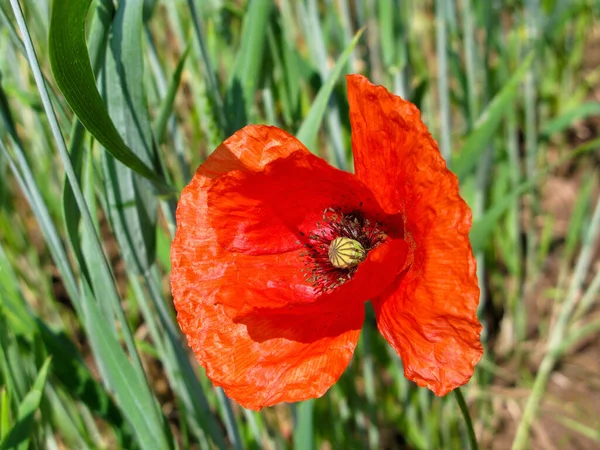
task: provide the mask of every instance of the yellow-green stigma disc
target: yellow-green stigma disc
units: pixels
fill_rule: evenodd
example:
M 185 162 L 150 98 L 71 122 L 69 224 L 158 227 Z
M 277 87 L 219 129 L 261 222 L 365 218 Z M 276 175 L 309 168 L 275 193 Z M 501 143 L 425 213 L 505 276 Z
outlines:
M 356 266 L 366 258 L 366 252 L 363 247 L 358 241 L 345 237 L 338 237 L 333 240 L 329 246 L 328 255 L 330 261 L 335 268 L 346 269 Z

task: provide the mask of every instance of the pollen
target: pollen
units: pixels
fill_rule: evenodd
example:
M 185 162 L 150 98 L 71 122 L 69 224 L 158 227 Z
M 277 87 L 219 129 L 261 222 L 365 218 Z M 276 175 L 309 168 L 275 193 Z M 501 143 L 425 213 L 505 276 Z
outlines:
M 356 240 L 345 237 L 337 237 L 330 243 L 328 251 L 328 256 L 331 263 L 335 268 L 346 269 L 356 266 L 366 258 L 366 252 L 362 245 Z
M 359 266 L 367 257 L 369 252 L 387 239 L 387 235 L 380 229 L 380 225 L 367 219 L 360 211 L 345 213 L 335 208 L 328 208 L 324 211 L 322 221 L 317 222 L 312 232 L 304 237 L 307 251 L 304 255 L 306 262 L 305 270 L 306 280 L 318 290 L 324 293 L 332 290 L 351 279 Z

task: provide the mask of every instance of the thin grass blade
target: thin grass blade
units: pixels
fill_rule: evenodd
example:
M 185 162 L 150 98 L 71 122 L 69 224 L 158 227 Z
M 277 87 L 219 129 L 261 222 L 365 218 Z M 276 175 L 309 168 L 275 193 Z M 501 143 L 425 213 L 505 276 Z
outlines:
M 327 80 L 322 86 L 317 95 L 310 109 L 298 131 L 295 136 L 306 145 L 312 143 L 315 139 L 328 106 L 329 99 L 332 93 L 336 83 L 344 68 L 352 52 L 356 46 L 363 33 L 363 28 L 357 32 L 352 41 L 340 56 L 337 61 L 334 67 L 331 71 Z
M 482 154 L 486 151 L 487 146 L 505 114 L 509 110 L 508 106 L 516 98 L 519 93 L 519 85 L 527 73 L 527 71 L 533 60 L 534 54 L 530 53 L 525 59 L 517 70 L 505 84 L 501 91 L 494 97 L 475 125 L 473 132 L 467 137 L 458 155 L 453 161 L 452 168 L 459 178 L 462 179 L 476 167 Z
M 84 319 L 93 352 L 103 378 L 108 384 L 121 410 L 130 424 L 140 446 L 144 449 L 151 449 L 155 448 L 168 449 L 172 448 L 172 440 L 169 433 L 164 424 L 164 419 L 160 413 L 154 397 L 147 389 L 146 382 L 139 373 L 132 365 L 115 336 L 105 331 L 108 327 L 103 315 L 92 298 L 90 288 L 84 285 L 83 291 L 88 300 L 84 302 Z
M 248 3 L 248 10 L 244 19 L 241 38 L 241 46 L 238 51 L 232 73 L 228 83 L 226 99 L 227 126 L 226 130 L 227 134 L 231 134 L 248 123 L 252 114 L 253 98 L 258 86 L 260 72 L 264 63 L 263 57 L 266 45 L 266 30 L 273 5 L 272 0 L 255 0 Z
M 119 133 L 140 160 L 150 167 L 156 167 L 157 156 L 154 145 L 142 81 L 144 72 L 141 43 L 143 27 L 143 0 L 120 2 L 113 21 L 105 68 L 106 95 L 109 112 Z M 148 269 L 154 262 L 156 245 L 156 228 L 158 201 L 152 185 L 148 181 L 137 175 L 106 151 L 103 155 L 108 213 L 124 258 L 127 264 L 141 273 Z
M 86 128 L 114 157 L 139 174 L 163 186 L 163 179 L 124 142 L 109 115 L 97 88 L 85 39 L 85 22 L 91 0 L 57 0 L 53 2 L 49 38 L 49 52 L 52 69 L 56 82 L 69 105 Z
M 31 436 L 31 430 L 34 420 L 34 416 L 40 405 L 49 370 L 51 358 L 47 358 L 43 365 L 40 369 L 32 387 L 19 406 L 17 419 L 0 445 L 0 450 L 14 449 L 21 450 L 25 450 L 29 447 L 29 443 Z

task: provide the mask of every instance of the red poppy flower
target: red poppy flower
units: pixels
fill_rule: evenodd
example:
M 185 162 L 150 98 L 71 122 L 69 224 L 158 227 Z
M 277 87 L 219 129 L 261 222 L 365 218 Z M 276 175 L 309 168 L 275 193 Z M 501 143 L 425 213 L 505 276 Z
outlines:
M 358 340 L 364 317 L 364 301 L 372 300 L 380 332 L 401 357 L 407 378 L 442 395 L 467 382 L 483 352 L 479 337 L 481 327 L 476 316 L 479 292 L 468 234 L 471 224 L 471 212 L 459 195 L 457 178 L 448 170 L 416 107 L 358 75 L 347 76 L 356 175 L 340 171 L 308 151 L 297 139 L 277 127 L 247 126 L 222 143 L 198 169 L 190 184 L 183 190 L 177 210 L 177 230 L 171 251 L 171 284 L 179 323 L 199 361 L 214 384 L 223 387 L 227 395 L 245 407 L 255 409 L 281 402 L 293 402 L 322 396 L 347 368 Z

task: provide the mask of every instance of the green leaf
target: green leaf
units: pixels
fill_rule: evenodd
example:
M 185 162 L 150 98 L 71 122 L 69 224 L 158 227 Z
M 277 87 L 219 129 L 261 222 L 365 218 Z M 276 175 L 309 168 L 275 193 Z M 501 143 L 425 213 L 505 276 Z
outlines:
M 33 315 L 22 296 L 16 276 L 1 245 L 0 246 L 0 296 L 3 300 L 3 312 L 6 316 L 8 325 L 14 334 L 21 337 L 32 345 L 32 339 L 38 332 L 47 351 L 54 361 L 52 372 L 53 378 L 61 383 L 70 394 L 77 398 L 102 419 L 109 423 L 120 437 L 123 444 L 127 444 L 130 438 L 125 433 L 124 421 L 119 411 L 102 386 L 95 379 L 90 372 L 77 348 L 69 338 L 63 333 L 53 331 L 41 320 Z
M 273 71 L 281 73 L 281 80 L 272 84 L 272 89 L 276 91 L 275 97 L 278 97 L 281 103 L 281 112 L 284 118 L 284 122 L 289 126 L 300 121 L 301 117 L 300 106 L 300 100 L 301 94 L 299 73 L 301 69 L 301 59 L 294 45 L 290 43 L 282 28 L 280 15 L 267 30 L 267 38 L 269 49 L 269 56 L 273 63 Z
M 0 154 L 5 156 L 16 180 L 30 205 L 46 241 L 50 252 L 60 272 L 66 288 L 76 308 L 79 306 L 79 299 L 76 286 L 75 277 L 71 269 L 69 261 L 60 239 L 58 232 L 52 220 L 47 206 L 44 202 L 34 176 L 28 164 L 27 160 L 21 147 L 19 141 L 15 141 L 15 162 L 1 140 L 0 141 Z
M 487 240 L 494 230 L 499 220 L 509 208 L 513 205 L 517 198 L 536 186 L 538 179 L 525 182 L 515 189 L 509 194 L 505 196 L 494 204 L 491 208 L 487 210 L 483 216 L 474 222 L 470 234 L 471 245 L 475 253 L 482 250 Z
M 144 72 L 141 41 L 143 24 L 142 20 L 143 0 L 131 0 L 126 2 L 120 2 L 113 23 L 106 59 L 105 73 L 106 77 L 106 94 L 109 111 L 120 134 L 141 160 L 150 166 L 156 160 L 156 156 L 143 86 Z M 141 273 L 148 269 L 154 262 L 156 245 L 156 226 L 158 201 L 154 190 L 148 181 L 135 174 L 124 165 L 105 152 L 103 156 L 104 165 L 108 213 L 123 255 L 130 267 L 135 267 Z
M 18 416 L 17 420 L 7 434 L 0 447 L 1 450 L 10 449 L 18 449 L 26 450 L 28 447 L 35 413 L 39 408 L 47 378 L 51 358 L 47 358 L 39 372 L 30 391 L 26 394 L 18 409 Z
M 83 226 L 81 232 L 81 242 L 76 245 L 81 245 L 81 255 L 84 259 L 79 263 L 89 268 L 89 277 L 91 281 L 90 285 L 95 293 L 101 293 L 103 301 L 100 303 L 100 307 L 103 311 L 106 318 L 112 318 L 115 311 L 115 306 L 120 304 L 121 300 L 118 293 L 115 279 L 110 266 L 106 263 L 106 259 L 104 254 L 98 252 L 94 243 L 96 236 L 92 233 L 96 233 L 99 228 L 98 210 L 96 198 L 96 183 L 95 172 L 93 169 L 93 156 L 91 152 L 87 153 L 84 163 L 83 186 L 83 193 L 90 212 L 91 219 L 93 223 L 94 230 L 90 230 Z M 107 332 L 117 333 L 116 323 L 110 319 L 108 323 L 110 328 Z M 73 208 L 77 208 L 76 204 Z
M 106 46 L 111 22 L 114 15 L 114 6 L 111 1 L 98 1 L 91 27 L 89 43 L 90 53 L 94 74 L 98 74 Z M 79 235 L 79 226 L 81 218 L 81 213 L 78 207 L 73 190 L 66 176 L 65 177 L 63 187 L 63 213 L 67 234 L 73 250 L 81 268 L 82 274 L 87 277 L 89 282 L 94 286 L 82 253 Z M 68 152 L 77 178 L 81 184 L 82 174 L 82 168 L 85 150 L 83 142 L 86 134 L 83 126 L 79 120 L 75 118 L 72 129 Z
M 248 3 L 248 10 L 244 19 L 241 38 L 241 45 L 237 53 L 233 70 L 228 85 L 226 99 L 226 107 L 228 120 L 227 135 L 248 124 L 251 108 L 254 103 L 254 95 L 258 86 L 260 72 L 264 62 L 263 57 L 266 41 L 266 29 L 273 5 L 272 0 L 254 0 Z
M 309 148 L 316 137 L 321 123 L 325 114 L 329 100 L 336 83 L 348 60 L 352 52 L 356 46 L 364 30 L 364 28 L 357 32 L 351 42 L 338 59 L 327 80 L 321 87 L 308 113 L 296 135 L 297 138 L 301 141 Z
M 518 69 L 506 83 L 503 88 L 499 91 L 490 103 L 475 125 L 473 130 L 465 141 L 461 150 L 451 166 L 456 175 L 461 179 L 468 174 L 476 167 L 479 162 L 480 157 L 484 152 L 497 129 L 505 113 L 510 110 L 509 106 L 515 99 L 519 92 L 519 85 L 526 73 L 534 58 L 533 52 L 527 56 Z
M 188 417 L 188 422 L 191 427 L 204 430 L 208 436 L 212 437 L 217 448 L 222 449 L 227 448 L 222 429 L 216 417 L 211 411 L 205 394 L 195 373 L 190 359 L 177 331 L 177 327 L 172 320 L 172 316 L 166 307 L 167 301 L 160 292 L 158 271 L 152 269 L 148 277 L 148 273 L 142 277 L 130 276 L 130 283 L 142 313 L 150 335 L 156 346 L 152 351 L 158 354 L 158 358 L 164 367 L 174 393 L 179 397 L 182 407 Z M 144 290 L 140 283 L 141 279 L 145 279 L 147 288 L 150 294 L 151 302 L 146 298 Z
M 584 119 L 591 116 L 600 116 L 600 102 L 587 102 L 579 105 L 566 111 L 557 117 L 547 122 L 541 131 L 541 136 L 546 139 L 555 134 L 563 131 L 570 126 L 575 121 Z
M 92 0 L 54 0 L 52 9 L 49 36 L 49 56 L 54 77 L 58 86 L 71 108 L 85 127 L 114 157 L 139 174 L 164 187 L 163 180 L 148 163 L 143 161 L 124 141 L 113 123 L 97 88 L 85 39 L 85 24 L 87 12 Z
M 92 375 L 75 344 L 62 332 L 56 332 L 49 329 L 43 321 L 37 320 L 37 327 L 48 354 L 52 357 L 54 362 L 52 372 L 53 380 L 57 380 L 71 396 L 79 400 L 101 419 L 105 420 L 107 424 L 111 425 L 114 431 L 118 435 L 122 447 L 129 448 L 131 444 L 131 436 L 121 413 L 102 385 Z
M 8 432 L 10 428 L 10 400 L 9 395 L 7 390 L 4 386 L 0 391 L 0 442 L 4 441 Z
M 18 279 L 11 266 L 2 245 L 0 245 L 0 297 L 2 300 L 3 313 L 7 316 L 8 325 L 15 335 L 20 336 L 27 336 L 36 325 L 30 315 L 29 315 L 20 291 Z
M 175 97 L 182 78 L 183 69 L 191 48 L 188 44 L 177 65 L 169 84 L 166 95 L 161 104 L 158 116 L 155 122 L 154 128 L 156 137 L 156 140 L 159 144 L 163 142 L 166 130 L 167 122 L 172 113 Z
M 396 30 L 394 30 L 394 23 L 395 5 L 391 2 L 387 0 L 379 0 L 377 3 L 379 36 L 381 40 L 381 49 L 384 67 L 389 68 L 397 61 L 395 49 L 396 40 L 398 39 Z
M 156 400 L 152 394 L 146 382 L 132 364 L 114 334 L 105 332 L 109 327 L 88 286 L 83 282 L 83 296 L 85 300 L 83 304 L 84 320 L 95 359 L 103 378 L 114 395 L 115 399 L 123 414 L 130 423 L 141 449 L 167 449 L 172 448 L 171 441 L 167 435 L 162 415 L 159 411 Z

